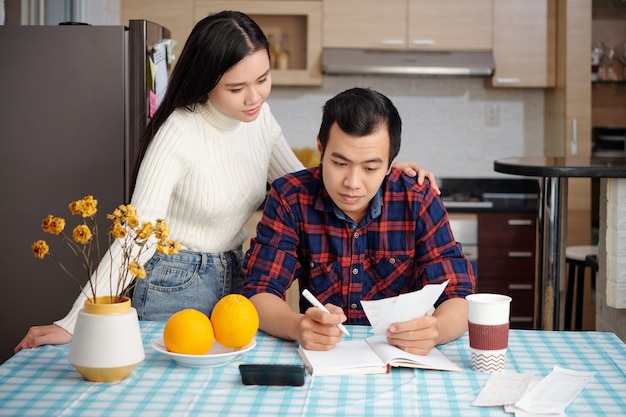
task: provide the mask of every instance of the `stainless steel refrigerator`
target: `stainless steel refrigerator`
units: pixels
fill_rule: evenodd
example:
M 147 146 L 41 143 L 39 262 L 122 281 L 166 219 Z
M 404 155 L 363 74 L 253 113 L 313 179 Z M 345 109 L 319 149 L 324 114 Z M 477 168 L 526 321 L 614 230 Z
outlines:
M 170 34 L 166 28 L 146 20 L 131 20 L 128 26 L 61 25 L 57 26 L 0 26 L 0 170 L 0 295 L 0 364 L 12 355 L 14 347 L 32 325 L 47 324 L 64 316 L 78 293 L 78 288 L 51 259 L 35 259 L 29 246 L 38 239 L 45 239 L 60 258 L 83 277 L 76 257 L 64 250 L 62 242 L 54 236 L 44 235 L 40 227 L 41 220 L 50 214 L 63 217 L 73 225 L 75 221 L 67 209 L 69 202 L 90 194 L 98 199 L 100 237 L 104 250 L 108 245 L 106 215 L 118 205 L 129 201 L 131 176 L 140 135 L 162 96 L 167 80 L 168 59 L 164 54 Z

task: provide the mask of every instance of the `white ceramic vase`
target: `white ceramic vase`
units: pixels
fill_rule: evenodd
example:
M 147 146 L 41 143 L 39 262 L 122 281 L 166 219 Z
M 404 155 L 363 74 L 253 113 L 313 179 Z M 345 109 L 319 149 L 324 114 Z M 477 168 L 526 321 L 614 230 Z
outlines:
M 144 360 L 145 356 L 140 328 L 136 310 L 131 307 L 130 299 L 126 297 L 120 302 L 116 302 L 116 297 L 98 297 L 95 304 L 90 300 L 86 301 L 84 307 L 78 314 L 68 357 L 69 361 L 86 380 L 97 382 L 110 382 L 124 379 L 131 375 L 136 366 Z

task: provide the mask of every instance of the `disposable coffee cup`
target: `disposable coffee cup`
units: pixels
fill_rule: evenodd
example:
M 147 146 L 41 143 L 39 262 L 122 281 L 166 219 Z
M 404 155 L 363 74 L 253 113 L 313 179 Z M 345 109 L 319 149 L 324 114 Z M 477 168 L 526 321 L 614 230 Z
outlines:
M 479 293 L 467 296 L 468 310 L 468 323 L 471 359 L 473 370 L 483 372 L 498 372 L 504 369 L 508 343 L 511 297 L 499 294 Z

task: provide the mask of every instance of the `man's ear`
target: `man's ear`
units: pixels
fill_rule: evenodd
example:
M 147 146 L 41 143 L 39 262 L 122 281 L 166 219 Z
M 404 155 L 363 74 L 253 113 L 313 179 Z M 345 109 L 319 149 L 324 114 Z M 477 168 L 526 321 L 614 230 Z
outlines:
M 389 175 L 393 165 L 393 163 L 395 160 L 396 159 L 392 160 L 389 164 L 388 173 L 387 171 L 386 175 Z
M 321 162 L 323 151 L 322 145 L 319 139 L 319 136 L 317 136 L 317 147 L 319 155 L 319 158 Z

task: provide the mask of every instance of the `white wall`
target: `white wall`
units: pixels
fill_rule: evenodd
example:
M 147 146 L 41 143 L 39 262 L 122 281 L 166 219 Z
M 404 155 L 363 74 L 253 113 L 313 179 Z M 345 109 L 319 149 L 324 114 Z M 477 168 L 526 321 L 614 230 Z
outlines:
M 325 101 L 339 92 L 355 86 L 372 88 L 390 97 L 398 108 L 403 120 L 403 141 L 398 160 L 417 161 L 440 177 L 506 177 L 493 171 L 493 160 L 504 157 L 527 155 L 542 155 L 544 140 L 544 94 L 542 89 L 498 89 L 486 87 L 487 79 L 480 77 L 417 77 L 411 78 L 376 76 L 326 76 L 322 88 L 274 87 L 268 101 L 290 144 L 295 148 L 315 145 L 315 139 L 321 119 L 321 109 Z M 495 116 L 489 120 L 486 113 L 490 108 Z

